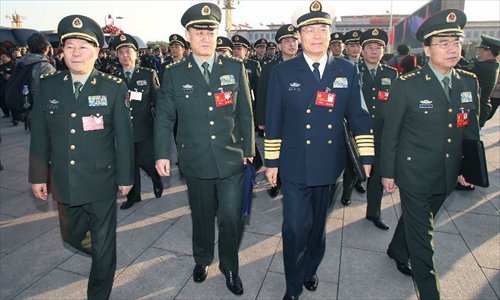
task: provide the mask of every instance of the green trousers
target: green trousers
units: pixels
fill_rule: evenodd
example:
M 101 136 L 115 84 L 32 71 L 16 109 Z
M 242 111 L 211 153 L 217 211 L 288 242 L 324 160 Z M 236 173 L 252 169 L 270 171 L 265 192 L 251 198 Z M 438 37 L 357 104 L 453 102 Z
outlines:
M 433 300 L 440 299 L 439 284 L 439 278 L 435 270 L 433 257 L 434 251 L 433 239 L 434 227 L 434 218 L 442 205 L 446 198 L 445 194 L 432 195 L 426 194 L 419 194 L 400 189 L 400 194 L 402 210 L 402 216 L 399 220 L 395 233 L 389 247 L 390 251 L 395 255 L 395 258 L 402 262 L 410 260 L 412 268 L 413 277 L 417 285 L 421 300 Z
M 381 182 L 380 165 L 380 157 L 376 155 L 374 164 L 372 167 L 370 176 L 367 180 L 367 209 L 366 216 L 378 218 L 382 217 L 381 216 L 381 204 L 383 193 L 383 186 Z
M 114 276 L 116 268 L 116 228 L 117 224 L 116 207 L 116 198 L 105 201 L 93 202 L 78 206 L 71 206 L 67 204 L 58 203 L 58 207 L 61 233 L 62 239 L 76 249 L 88 254 L 92 256 L 92 262 L 88 284 L 87 293 L 88 299 L 109 299 L 112 288 Z
M 193 256 L 196 264 L 207 266 L 211 264 L 214 258 L 215 228 L 215 219 L 217 216 L 218 235 L 218 247 L 220 264 L 226 269 L 238 274 L 239 267 L 238 254 L 243 232 L 242 206 L 243 198 L 243 172 L 227 178 L 207 179 L 202 179 L 185 176 L 188 188 L 189 203 L 191 211 L 193 232 L 192 237 Z

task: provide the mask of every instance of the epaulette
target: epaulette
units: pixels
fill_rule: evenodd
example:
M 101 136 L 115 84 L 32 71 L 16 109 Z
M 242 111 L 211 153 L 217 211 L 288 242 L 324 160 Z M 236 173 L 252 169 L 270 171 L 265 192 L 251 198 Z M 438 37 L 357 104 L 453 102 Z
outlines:
M 402 80 L 406 80 L 410 78 L 414 77 L 419 74 L 420 74 L 421 70 L 419 69 L 420 70 L 415 70 L 411 72 L 404 74 L 399 77 Z
M 396 72 L 399 72 L 396 70 L 398 69 L 389 65 L 384 64 L 383 66 L 386 68 L 390 69 Z
M 99 75 L 105 79 L 107 79 L 109 81 L 114 82 L 119 84 L 120 83 L 123 81 L 122 79 L 117 77 L 103 72 L 99 72 Z
M 168 69 L 174 67 L 174 66 L 179 65 L 182 63 L 186 62 L 186 60 L 184 57 L 183 59 L 179 60 L 181 61 L 173 62 L 169 64 L 164 68 Z
M 151 72 L 151 73 L 155 72 L 155 70 L 151 68 L 143 67 L 139 67 L 139 69 Z
M 62 73 L 59 71 L 55 71 L 53 72 L 40 75 L 40 79 L 51 77 L 52 77 L 57 74 Z
M 455 69 L 458 73 L 470 76 L 470 77 L 477 78 L 477 75 L 475 73 L 463 70 L 464 69 Z

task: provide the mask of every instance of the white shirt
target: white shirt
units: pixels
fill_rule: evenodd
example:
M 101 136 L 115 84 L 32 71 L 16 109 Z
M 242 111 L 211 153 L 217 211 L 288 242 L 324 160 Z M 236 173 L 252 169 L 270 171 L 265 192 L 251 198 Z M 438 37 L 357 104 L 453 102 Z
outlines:
M 314 63 L 318 62 L 320 64 L 318 70 L 319 68 L 320 75 L 320 79 L 321 79 L 327 64 L 328 59 L 328 55 L 326 54 L 318 61 L 314 61 L 305 54 L 304 53 L 304 57 L 307 63 L 311 70 L 311 73 L 314 69 L 313 64 Z

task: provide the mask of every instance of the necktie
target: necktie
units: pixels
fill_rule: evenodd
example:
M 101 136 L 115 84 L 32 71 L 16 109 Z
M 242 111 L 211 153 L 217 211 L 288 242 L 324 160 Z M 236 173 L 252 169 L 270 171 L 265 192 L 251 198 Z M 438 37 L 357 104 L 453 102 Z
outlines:
M 131 73 L 128 71 L 125 72 L 127 83 L 129 83 L 131 78 Z
M 320 74 L 319 69 L 320 63 L 316 63 L 318 62 L 314 63 L 313 64 L 313 74 L 317 82 L 320 82 Z
M 209 64 L 207 62 L 203 62 L 202 64 L 203 70 L 203 76 L 207 84 L 209 84 L 210 79 L 209 76 L 210 78 Z
M 372 80 L 375 80 L 376 74 L 376 69 L 371 69 L 370 71 L 370 75 Z
M 73 83 L 75 91 L 74 92 L 74 97 L 76 101 L 78 97 L 82 87 L 83 86 L 81 82 L 75 82 Z
M 444 92 L 447 98 L 448 102 L 450 101 L 451 92 L 450 83 L 450 78 L 448 77 L 444 77 L 442 80 Z

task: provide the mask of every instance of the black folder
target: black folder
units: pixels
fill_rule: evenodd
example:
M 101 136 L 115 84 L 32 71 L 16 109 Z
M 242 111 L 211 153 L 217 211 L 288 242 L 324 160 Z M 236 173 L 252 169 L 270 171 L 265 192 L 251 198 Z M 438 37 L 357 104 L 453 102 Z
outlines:
M 489 185 L 486 157 L 483 142 L 479 140 L 463 140 L 463 158 L 460 172 L 468 183 L 483 187 L 488 187 Z
M 344 118 L 344 138 L 345 138 L 347 154 L 352 162 L 354 170 L 357 176 L 359 181 L 364 182 L 367 178 L 360 156 L 359 150 L 352 133 L 346 120 Z

